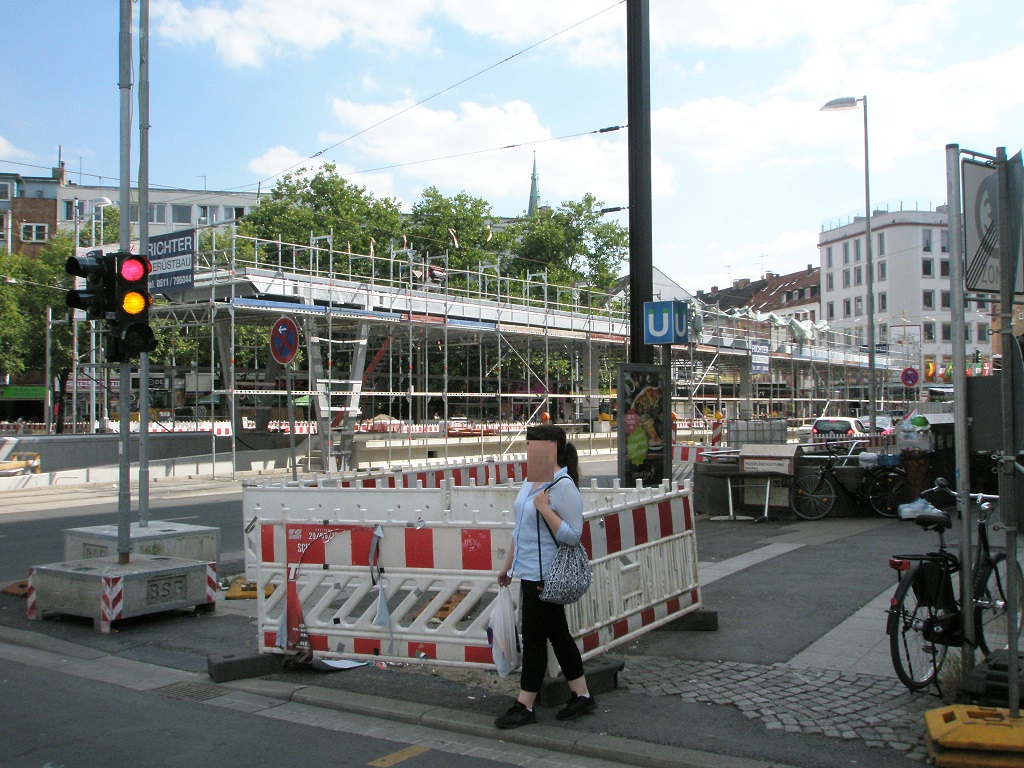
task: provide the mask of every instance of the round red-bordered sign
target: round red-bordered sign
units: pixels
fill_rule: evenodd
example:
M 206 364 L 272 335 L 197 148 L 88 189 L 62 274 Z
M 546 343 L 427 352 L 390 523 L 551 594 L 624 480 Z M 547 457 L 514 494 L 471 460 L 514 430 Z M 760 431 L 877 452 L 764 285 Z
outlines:
M 906 387 L 912 387 L 916 386 L 919 380 L 919 373 L 914 367 L 908 367 L 903 370 L 901 374 L 901 382 Z
M 297 325 L 291 318 L 283 317 L 277 320 L 272 327 L 270 337 L 270 351 L 275 361 L 282 365 L 288 365 L 294 358 L 298 348 L 299 336 Z

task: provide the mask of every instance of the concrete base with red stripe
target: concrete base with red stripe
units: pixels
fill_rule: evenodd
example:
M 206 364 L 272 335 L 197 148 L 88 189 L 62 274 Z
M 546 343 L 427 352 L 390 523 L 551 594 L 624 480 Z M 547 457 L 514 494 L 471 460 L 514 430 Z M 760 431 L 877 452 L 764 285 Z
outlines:
M 193 607 L 208 611 L 213 607 L 216 595 L 216 563 L 146 555 L 132 555 L 130 563 L 120 564 L 116 556 L 33 566 L 30 570 L 30 599 L 27 606 L 28 619 L 41 620 L 48 613 L 92 618 L 97 631 L 109 634 L 113 621 L 170 610 Z

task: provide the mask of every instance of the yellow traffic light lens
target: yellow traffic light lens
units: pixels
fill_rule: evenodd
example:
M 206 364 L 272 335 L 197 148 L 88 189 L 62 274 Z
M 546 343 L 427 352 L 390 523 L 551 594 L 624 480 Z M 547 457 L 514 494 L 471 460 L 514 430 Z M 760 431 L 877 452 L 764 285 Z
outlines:
M 146 297 L 141 293 L 134 291 L 124 294 L 122 301 L 122 308 L 124 312 L 130 315 L 136 315 L 142 312 L 147 308 L 148 302 Z

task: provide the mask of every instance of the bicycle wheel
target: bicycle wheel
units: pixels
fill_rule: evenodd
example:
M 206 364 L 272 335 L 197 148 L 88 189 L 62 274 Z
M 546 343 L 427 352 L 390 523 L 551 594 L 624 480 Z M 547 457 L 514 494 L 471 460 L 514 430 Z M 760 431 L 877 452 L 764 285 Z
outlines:
M 923 583 L 925 578 L 923 570 L 917 565 L 903 577 L 891 602 L 888 630 L 890 635 L 890 653 L 894 669 L 901 682 L 912 691 L 922 690 L 934 681 L 943 665 L 948 651 L 948 646 L 938 644 L 926 639 L 922 633 L 927 623 L 932 623 L 936 610 L 926 603 L 922 603 L 920 596 L 928 594 L 928 586 Z
M 875 473 L 868 484 L 867 493 L 868 501 L 875 512 L 886 517 L 897 517 L 899 504 L 910 503 L 912 495 L 906 473 L 902 469 L 892 468 Z
M 795 479 L 791 489 L 791 508 L 798 517 L 808 520 L 816 520 L 828 515 L 835 505 L 837 494 L 835 483 L 831 476 L 823 473 L 809 475 L 804 475 Z
M 1024 596 L 1024 574 L 1019 563 L 1014 563 L 1012 569 L 1004 554 L 1000 553 L 993 556 L 993 562 L 987 564 L 981 572 L 974 586 L 975 623 L 976 643 L 985 657 L 993 651 L 1007 648 L 1009 644 L 1008 623 L 1009 614 L 1008 609 L 1009 574 L 1012 573 L 1016 583 L 1018 600 L 1017 619 L 1017 628 L 1018 640 L 1021 636 L 1021 600 Z

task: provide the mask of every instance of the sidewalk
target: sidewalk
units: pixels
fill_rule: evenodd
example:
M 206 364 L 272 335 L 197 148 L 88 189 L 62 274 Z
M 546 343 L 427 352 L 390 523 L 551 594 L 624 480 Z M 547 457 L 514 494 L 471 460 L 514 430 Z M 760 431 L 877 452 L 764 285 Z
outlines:
M 932 694 L 909 694 L 892 674 L 883 626 L 884 605 L 891 590 L 882 553 L 916 532 L 879 519 L 752 523 L 697 520 L 704 606 L 720 613 L 719 632 L 654 631 L 612 652 L 625 663 L 617 691 L 599 697 L 597 713 L 569 723 L 556 722 L 553 709 L 539 709 L 540 725 L 507 732 L 493 728 L 493 718 L 507 707 L 518 685 L 514 675 L 503 680 L 494 673 L 415 665 L 369 665 L 334 674 L 298 669 L 261 679 L 214 685 L 206 674 L 207 654 L 255 654 L 254 600 L 226 601 L 221 592 L 213 615 L 179 612 L 121 622 L 107 637 L 94 632 L 90 621 L 58 617 L 29 623 L 21 599 L 0 594 L 0 657 L 29 663 L 58 665 L 70 674 L 94 675 L 142 690 L 180 690 L 179 697 L 275 716 L 282 701 L 303 705 L 293 716 L 311 724 L 338 712 L 382 718 L 407 725 L 438 727 L 432 737 L 454 747 L 480 749 L 480 740 L 523 748 L 523 763 L 553 751 L 629 765 L 756 768 L 767 766 L 811 768 L 849 764 L 864 768 L 923 765 L 923 712 L 943 703 Z

